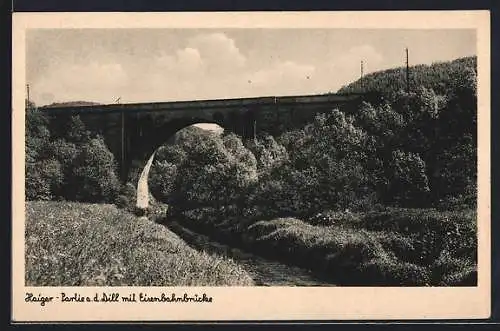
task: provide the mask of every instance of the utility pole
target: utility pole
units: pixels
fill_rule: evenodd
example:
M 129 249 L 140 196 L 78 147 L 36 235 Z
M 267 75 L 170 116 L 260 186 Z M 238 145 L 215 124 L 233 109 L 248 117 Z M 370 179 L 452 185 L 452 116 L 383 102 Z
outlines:
M 410 80 L 409 63 L 408 48 L 405 48 L 406 56 L 406 88 L 408 95 L 410 92 Z
M 364 71 L 364 63 L 365 62 L 361 61 L 360 70 L 360 79 L 361 87 L 363 90 L 364 86 L 363 75 L 364 74 L 363 69 Z
M 27 92 L 27 107 L 29 107 L 30 103 L 30 93 L 29 84 L 26 84 Z

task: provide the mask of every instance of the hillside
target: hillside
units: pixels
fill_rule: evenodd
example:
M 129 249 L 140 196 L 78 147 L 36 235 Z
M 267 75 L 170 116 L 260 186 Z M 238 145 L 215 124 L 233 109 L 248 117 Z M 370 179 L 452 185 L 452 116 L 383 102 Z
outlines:
M 436 63 L 429 65 L 420 65 L 410 66 L 410 89 L 414 89 L 422 86 L 426 88 L 431 88 L 438 94 L 445 95 L 450 89 L 454 89 L 458 83 L 463 81 L 462 76 L 472 71 L 477 72 L 477 56 L 458 58 L 452 61 Z M 360 79 L 339 89 L 337 93 L 372 93 L 386 96 L 390 96 L 399 91 L 406 89 L 406 67 L 399 67 L 371 73 Z
M 72 101 L 68 102 L 61 102 L 53 103 L 49 105 L 43 106 L 48 108 L 53 107 L 60 107 L 79 106 L 87 106 L 100 105 L 100 103 L 87 101 Z

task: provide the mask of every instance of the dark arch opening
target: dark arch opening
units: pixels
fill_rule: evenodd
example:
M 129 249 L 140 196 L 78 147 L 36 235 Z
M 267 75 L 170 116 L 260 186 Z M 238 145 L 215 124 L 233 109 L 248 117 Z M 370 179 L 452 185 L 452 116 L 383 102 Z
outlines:
M 212 119 L 213 117 L 214 122 L 218 124 L 219 125 L 223 125 L 224 121 L 224 119 L 225 119 L 223 114 L 219 112 L 218 112 L 214 114 L 213 113 Z

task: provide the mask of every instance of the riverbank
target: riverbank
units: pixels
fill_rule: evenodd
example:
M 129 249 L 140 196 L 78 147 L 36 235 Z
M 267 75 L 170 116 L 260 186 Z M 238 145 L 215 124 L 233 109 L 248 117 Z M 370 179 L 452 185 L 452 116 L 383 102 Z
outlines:
M 335 286 L 332 280 L 324 275 L 320 275 L 309 270 L 262 257 L 245 251 L 240 248 L 227 245 L 213 240 L 209 236 L 194 232 L 184 227 L 175 221 L 169 221 L 167 227 L 181 238 L 193 248 L 229 258 L 239 264 L 252 278 L 255 284 L 259 286 Z
M 223 219 L 215 208 L 201 208 L 176 214 L 174 220 L 183 226 L 232 247 L 239 247 L 256 255 L 313 270 L 326 275 L 336 283 L 342 286 L 473 286 L 477 285 L 476 249 L 477 245 L 476 226 L 476 214 L 474 210 L 448 212 L 422 209 L 392 209 L 380 212 L 366 213 L 346 213 L 326 212 L 314 218 L 305 220 L 290 218 L 254 221 L 228 217 Z

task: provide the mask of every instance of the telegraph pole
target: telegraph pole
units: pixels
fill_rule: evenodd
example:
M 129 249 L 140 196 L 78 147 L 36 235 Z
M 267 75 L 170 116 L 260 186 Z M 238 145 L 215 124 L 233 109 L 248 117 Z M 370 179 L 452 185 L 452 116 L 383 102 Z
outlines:
M 361 61 L 360 70 L 360 77 L 361 87 L 363 90 L 364 86 L 363 75 L 364 74 L 363 69 L 364 71 L 364 63 L 365 62 Z
M 408 48 L 405 48 L 406 58 L 406 88 L 408 95 L 410 92 L 410 80 L 409 63 Z
M 29 107 L 30 103 L 30 89 L 29 84 L 26 84 L 27 92 L 27 107 Z

